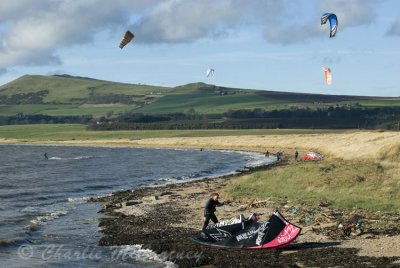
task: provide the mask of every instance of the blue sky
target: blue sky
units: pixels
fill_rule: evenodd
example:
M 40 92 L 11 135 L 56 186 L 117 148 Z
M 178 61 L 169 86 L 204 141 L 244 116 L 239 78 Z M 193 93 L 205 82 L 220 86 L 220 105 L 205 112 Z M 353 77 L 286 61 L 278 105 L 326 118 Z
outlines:
M 121 82 L 174 86 L 195 82 L 203 82 L 224 86 L 267 90 L 332 94 L 381 96 L 400 96 L 400 87 L 398 81 L 400 66 L 400 1 L 394 0 L 280 0 L 151 0 L 145 1 L 123 0 L 108 1 L 96 0 L 75 1 L 69 0 L 1 0 L 0 5 L 0 84 L 4 84 L 26 74 L 67 74 Z M 320 16 L 326 12 L 336 13 L 339 23 L 337 36 L 329 39 L 329 29 L 327 25 L 320 26 Z M 129 29 L 135 34 L 135 39 L 122 50 L 117 47 L 122 35 Z M 322 70 L 323 65 L 332 69 L 332 86 L 325 85 Z M 210 67 L 215 69 L 215 75 L 207 79 L 205 72 Z

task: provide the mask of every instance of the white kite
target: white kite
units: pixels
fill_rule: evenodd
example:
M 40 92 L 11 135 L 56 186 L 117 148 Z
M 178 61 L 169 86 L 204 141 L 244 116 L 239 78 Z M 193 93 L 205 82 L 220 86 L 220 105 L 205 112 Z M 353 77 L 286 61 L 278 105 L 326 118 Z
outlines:
M 207 77 L 214 76 L 214 69 L 213 68 L 209 68 L 208 70 L 207 68 L 206 75 Z

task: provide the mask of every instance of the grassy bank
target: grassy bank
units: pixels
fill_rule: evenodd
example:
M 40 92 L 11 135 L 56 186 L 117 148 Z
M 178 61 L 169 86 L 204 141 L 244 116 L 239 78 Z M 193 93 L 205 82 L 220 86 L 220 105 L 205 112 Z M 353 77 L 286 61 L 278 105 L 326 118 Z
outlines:
M 105 144 L 107 140 L 118 139 L 137 140 L 141 139 L 158 138 L 187 137 L 204 137 L 227 136 L 258 135 L 276 135 L 299 134 L 310 134 L 333 133 L 342 132 L 344 131 L 326 130 L 315 130 L 299 129 L 294 130 L 290 129 L 272 129 L 228 130 L 160 130 L 138 131 L 88 131 L 84 125 L 72 124 L 35 124 L 33 125 L 20 125 L 0 126 L 0 139 L 13 139 L 22 140 L 26 142 L 33 141 L 60 141 L 83 140 L 105 140 Z
M 400 211 L 400 186 L 399 173 L 400 169 L 398 164 L 386 162 L 378 162 L 370 160 L 349 160 L 333 159 L 319 162 L 299 162 L 295 164 L 258 172 L 244 176 L 232 182 L 223 190 L 223 194 L 232 198 L 250 202 L 254 199 L 259 200 L 281 200 L 286 198 L 299 203 L 318 203 L 326 201 L 335 207 L 355 209 L 360 208 L 372 210 L 395 211 Z

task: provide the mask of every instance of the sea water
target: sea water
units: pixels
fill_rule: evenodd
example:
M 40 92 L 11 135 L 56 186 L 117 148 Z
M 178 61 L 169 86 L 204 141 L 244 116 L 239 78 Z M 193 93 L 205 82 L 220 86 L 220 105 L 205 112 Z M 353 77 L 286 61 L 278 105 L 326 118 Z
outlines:
M 107 216 L 97 213 L 101 206 L 97 203 L 85 202 L 91 197 L 108 195 L 116 191 L 148 186 L 153 186 L 219 176 L 234 173 L 249 167 L 263 165 L 273 162 L 275 158 L 267 158 L 261 154 L 240 152 L 204 150 L 102 147 L 52 146 L 20 145 L 0 145 L 0 267 L 163 267 L 174 266 L 152 252 L 135 245 L 116 247 L 99 247 L 98 243 L 101 237 L 98 225 L 99 219 Z

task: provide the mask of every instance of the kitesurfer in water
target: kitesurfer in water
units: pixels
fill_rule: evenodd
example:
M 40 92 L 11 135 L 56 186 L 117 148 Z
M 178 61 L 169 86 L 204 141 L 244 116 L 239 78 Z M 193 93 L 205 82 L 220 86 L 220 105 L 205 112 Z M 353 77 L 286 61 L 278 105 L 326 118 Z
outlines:
M 47 161 L 48 159 L 47 153 L 44 153 L 44 156 Z
M 217 193 L 213 193 L 211 196 L 211 197 L 207 202 L 204 209 L 204 221 L 202 229 L 203 232 L 205 230 L 209 223 L 210 219 L 215 223 L 218 223 L 218 220 L 215 214 L 216 208 L 216 206 L 221 206 L 225 204 L 218 201 L 219 197 L 219 194 Z

